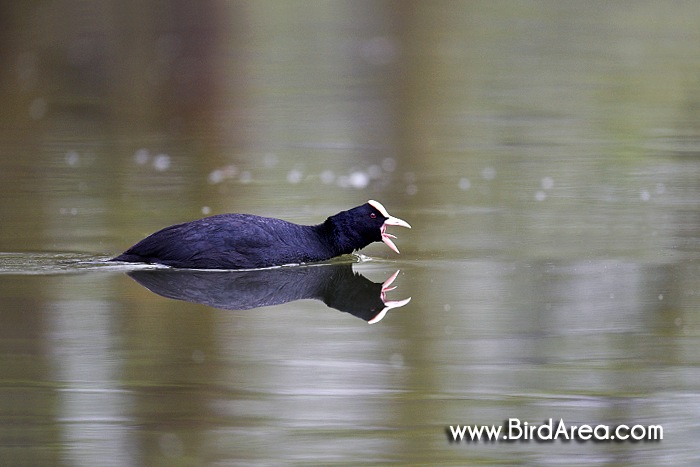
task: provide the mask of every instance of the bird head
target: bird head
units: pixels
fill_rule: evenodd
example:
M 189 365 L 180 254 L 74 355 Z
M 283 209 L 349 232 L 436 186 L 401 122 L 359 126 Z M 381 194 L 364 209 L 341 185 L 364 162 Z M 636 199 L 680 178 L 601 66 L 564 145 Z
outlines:
M 373 209 L 369 214 L 370 219 L 379 219 L 381 222 L 380 230 L 381 240 L 390 248 L 398 254 L 400 253 L 398 249 L 392 240 L 397 238 L 395 236 L 387 232 L 386 231 L 388 226 L 402 226 L 410 229 L 411 227 L 409 223 L 401 219 L 391 216 L 380 202 L 373 200 L 369 200 L 367 204 Z
M 387 232 L 387 226 L 399 226 L 411 228 L 409 223 L 396 217 L 391 216 L 386 209 L 380 202 L 370 199 L 367 203 L 336 215 L 327 219 L 335 226 L 336 236 L 336 242 L 344 252 L 350 252 L 364 247 L 373 242 L 381 241 L 398 254 L 400 252 L 393 241 L 397 237 Z

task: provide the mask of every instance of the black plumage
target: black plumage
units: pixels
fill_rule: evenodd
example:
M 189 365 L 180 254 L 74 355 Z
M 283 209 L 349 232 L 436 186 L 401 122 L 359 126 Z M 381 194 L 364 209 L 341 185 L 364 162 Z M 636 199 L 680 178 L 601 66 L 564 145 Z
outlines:
M 379 322 L 389 310 L 401 307 L 410 302 L 411 297 L 401 300 L 389 300 L 386 294 L 396 287 L 391 285 L 399 274 L 398 270 L 382 283 L 375 283 L 358 272 L 354 272 L 351 264 L 342 262 L 308 266 L 231 271 L 206 271 L 168 268 L 160 269 L 135 270 L 127 273 L 136 281 L 156 294 L 173 299 L 182 300 L 228 310 L 246 310 L 282 304 L 297 300 L 308 299 L 320 300 L 330 307 L 351 314 L 371 323 Z
M 398 254 L 398 250 L 391 240 L 393 236 L 385 232 L 387 224 L 411 227 L 406 221 L 390 216 L 380 202 L 371 200 L 362 205 L 327 218 L 322 224 L 307 226 L 278 219 L 247 214 L 222 214 L 164 228 L 145 238 L 111 261 L 154 263 L 181 268 L 214 269 L 250 269 L 322 261 L 363 248 L 373 242 L 383 241 Z

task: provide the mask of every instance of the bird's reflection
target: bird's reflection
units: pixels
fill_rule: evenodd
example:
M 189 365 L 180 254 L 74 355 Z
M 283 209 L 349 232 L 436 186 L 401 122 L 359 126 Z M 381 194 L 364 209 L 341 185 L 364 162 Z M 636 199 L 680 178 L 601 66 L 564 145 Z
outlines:
M 244 310 L 285 303 L 302 299 L 314 299 L 322 301 L 330 307 L 356 316 L 372 324 L 381 320 L 390 309 L 404 306 L 410 301 L 411 297 L 401 300 L 387 300 L 386 293 L 396 288 L 391 285 L 399 274 L 398 270 L 382 283 L 376 283 L 353 271 L 351 264 L 327 264 L 307 266 L 288 267 L 260 270 L 238 271 L 151 270 L 132 271 L 127 273 L 136 281 L 153 292 L 164 297 L 198 303 L 221 309 L 234 310 Z

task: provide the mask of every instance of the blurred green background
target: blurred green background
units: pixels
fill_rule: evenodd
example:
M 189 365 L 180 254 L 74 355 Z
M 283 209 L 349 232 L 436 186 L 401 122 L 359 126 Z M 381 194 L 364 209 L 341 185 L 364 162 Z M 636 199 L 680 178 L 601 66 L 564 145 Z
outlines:
M 0 3 L 0 368 L 0 457 L 6 465 L 237 465 L 365 463 L 470 464 L 682 464 L 700 461 L 695 441 L 700 411 L 698 359 L 700 290 L 700 4 L 695 2 L 455 1 L 36 1 Z M 397 229 L 400 257 L 378 243 L 363 251 L 374 259 L 353 267 L 377 283 L 401 268 L 392 298 L 413 297 L 411 303 L 372 326 L 310 300 L 237 313 L 155 296 L 120 271 L 74 264 L 106 259 L 163 226 L 221 212 L 247 212 L 311 224 L 372 198 L 412 224 L 413 230 Z M 499 424 L 511 416 L 539 424 L 550 417 L 580 424 L 662 424 L 666 435 L 661 443 L 448 443 L 444 427 L 453 424 Z

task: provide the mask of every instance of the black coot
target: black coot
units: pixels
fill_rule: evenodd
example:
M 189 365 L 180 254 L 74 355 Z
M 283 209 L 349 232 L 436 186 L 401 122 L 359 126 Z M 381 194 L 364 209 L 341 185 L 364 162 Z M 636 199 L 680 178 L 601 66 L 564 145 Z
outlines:
M 111 261 L 155 263 L 181 268 L 216 269 L 249 269 L 321 261 L 363 248 L 373 242 L 382 241 L 398 254 L 398 249 L 391 239 L 396 237 L 386 232 L 387 226 L 393 225 L 411 228 L 407 222 L 389 215 L 381 203 L 371 200 L 362 205 L 327 218 L 322 224 L 310 226 L 300 225 L 277 219 L 245 214 L 222 214 L 164 228 L 139 242 Z

